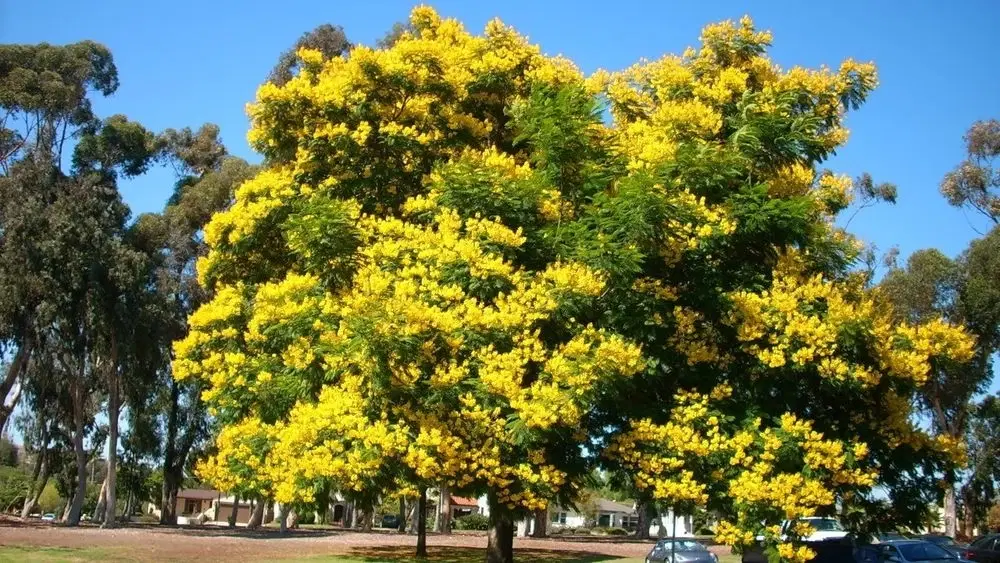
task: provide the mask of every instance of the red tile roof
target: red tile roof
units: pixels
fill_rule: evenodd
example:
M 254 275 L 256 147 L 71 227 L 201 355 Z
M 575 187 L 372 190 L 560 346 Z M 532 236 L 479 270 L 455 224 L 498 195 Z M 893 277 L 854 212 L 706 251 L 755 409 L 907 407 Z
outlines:
M 465 498 L 452 495 L 451 497 L 451 506 L 478 506 L 478 502 L 474 499 Z

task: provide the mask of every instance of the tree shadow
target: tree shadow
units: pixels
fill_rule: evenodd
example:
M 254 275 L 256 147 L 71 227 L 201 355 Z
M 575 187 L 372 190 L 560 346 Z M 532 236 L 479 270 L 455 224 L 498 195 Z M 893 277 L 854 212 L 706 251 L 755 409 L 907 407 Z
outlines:
M 385 563 L 409 561 L 425 561 L 439 563 L 480 563 L 484 558 L 485 550 L 481 548 L 445 546 L 428 546 L 428 558 L 416 558 L 414 554 L 415 550 L 414 546 L 359 546 L 352 549 L 346 554 L 358 560 L 373 563 Z M 586 563 L 610 562 L 628 558 L 623 556 L 606 555 L 583 551 L 551 550 L 532 548 L 514 548 L 515 558 L 520 563 L 558 563 L 563 562 Z

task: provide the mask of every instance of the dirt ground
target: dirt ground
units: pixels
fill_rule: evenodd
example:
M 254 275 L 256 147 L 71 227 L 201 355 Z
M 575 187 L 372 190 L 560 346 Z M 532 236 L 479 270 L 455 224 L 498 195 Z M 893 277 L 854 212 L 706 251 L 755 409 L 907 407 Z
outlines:
M 345 555 L 392 558 L 407 553 L 415 546 L 416 536 L 393 533 L 369 533 L 335 530 L 295 530 L 284 534 L 272 529 L 254 531 L 209 527 L 168 527 L 135 524 L 112 530 L 102 530 L 93 526 L 70 528 L 54 524 L 0 517 L 0 546 L 21 546 L 67 548 L 105 548 L 138 560 L 262 560 L 330 555 Z M 571 538 L 553 539 L 515 538 L 515 550 L 556 552 L 565 557 L 603 555 L 626 557 L 642 557 L 648 553 L 652 542 L 615 538 Z M 436 548 L 460 547 L 467 548 L 486 548 L 486 535 L 457 534 L 449 536 L 428 534 L 428 546 L 432 554 Z

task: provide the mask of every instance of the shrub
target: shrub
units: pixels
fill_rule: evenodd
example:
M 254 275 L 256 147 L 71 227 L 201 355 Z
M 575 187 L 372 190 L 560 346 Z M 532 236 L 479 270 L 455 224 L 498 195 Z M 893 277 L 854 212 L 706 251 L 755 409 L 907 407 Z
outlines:
M 715 532 L 711 529 L 706 527 L 699 528 L 696 535 L 705 536 L 713 536 Z
M 573 533 L 575 534 L 586 535 L 590 535 L 592 531 L 592 528 L 584 526 L 582 527 L 578 527 L 573 529 Z
M 614 536 L 625 536 L 629 534 L 628 530 L 620 527 L 615 527 L 607 529 L 606 534 Z
M 159 518 L 154 514 L 150 513 L 141 515 L 138 519 L 139 522 L 145 524 L 159 524 Z
M 455 529 L 462 530 L 487 530 L 489 527 L 489 517 L 479 514 L 471 514 L 456 519 L 454 522 Z

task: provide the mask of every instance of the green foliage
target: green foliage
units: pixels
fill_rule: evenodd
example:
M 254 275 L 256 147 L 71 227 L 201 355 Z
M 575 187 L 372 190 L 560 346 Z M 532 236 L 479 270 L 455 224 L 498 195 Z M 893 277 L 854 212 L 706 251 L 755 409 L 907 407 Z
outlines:
M 327 59 L 343 55 L 351 48 L 342 27 L 329 24 L 321 24 L 311 31 L 303 34 L 291 48 L 281 54 L 275 66 L 271 71 L 268 77 L 268 81 L 280 86 L 285 84 L 295 76 L 299 66 L 299 61 L 296 54 L 299 49 L 305 48 L 319 51 Z
M 5 437 L 0 437 L 0 466 L 17 467 L 21 458 L 22 450 L 8 438 L 4 436 Z
M 13 507 L 18 507 L 23 503 L 30 484 L 30 476 L 20 468 L 2 465 L 0 468 L 0 511 L 6 511 Z
M 944 177 L 940 185 L 940 190 L 951 205 L 958 207 L 967 207 L 984 215 L 995 223 L 1000 223 L 1000 171 L 997 167 L 1000 156 L 1000 121 L 993 119 L 975 122 L 968 130 L 964 138 L 966 145 L 966 159 Z
M 479 514 L 468 514 L 470 515 L 463 516 L 454 520 L 454 528 L 460 530 L 487 530 L 489 527 L 489 517 Z

